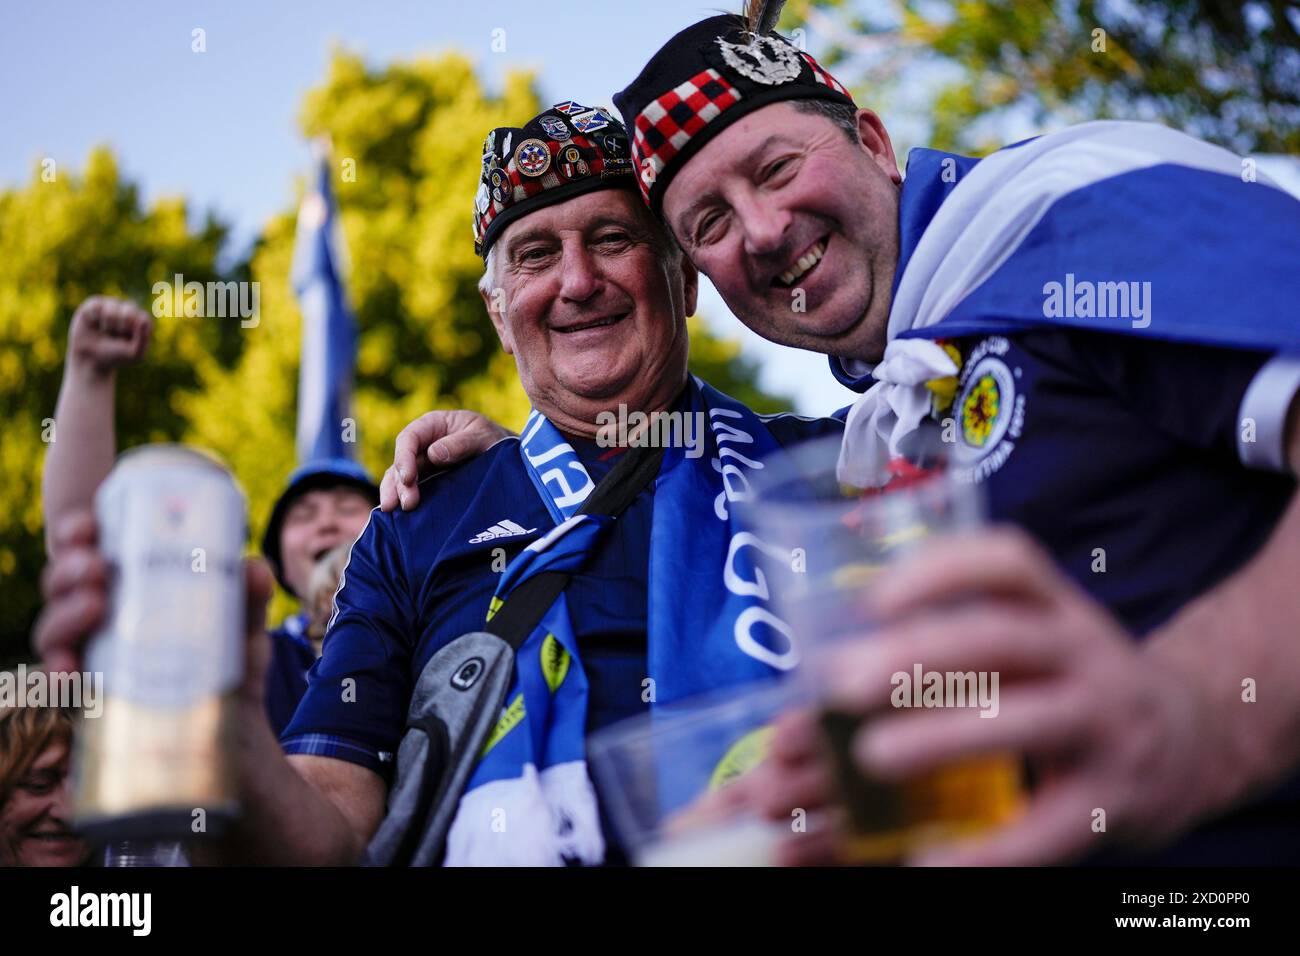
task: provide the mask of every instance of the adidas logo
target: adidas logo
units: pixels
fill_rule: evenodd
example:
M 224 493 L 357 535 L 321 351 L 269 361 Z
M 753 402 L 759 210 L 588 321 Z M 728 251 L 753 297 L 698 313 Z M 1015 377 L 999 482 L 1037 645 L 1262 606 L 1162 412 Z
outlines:
M 538 529 L 525 529 L 515 522 L 505 519 L 485 530 L 469 540 L 469 544 L 476 544 L 500 538 L 531 534 Z

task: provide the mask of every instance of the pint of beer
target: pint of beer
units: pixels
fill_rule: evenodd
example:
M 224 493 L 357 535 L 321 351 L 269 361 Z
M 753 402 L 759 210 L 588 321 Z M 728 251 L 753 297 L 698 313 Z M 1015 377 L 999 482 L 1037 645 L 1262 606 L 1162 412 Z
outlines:
M 100 716 L 83 718 L 76 733 L 75 793 L 77 825 L 91 840 L 178 839 L 217 834 L 236 812 L 234 699 L 243 671 L 244 578 L 240 559 L 247 531 L 244 496 L 228 471 L 213 458 L 181 445 L 150 445 L 125 452 L 96 495 L 95 507 L 102 553 L 112 569 L 107 622 L 88 644 L 84 667 L 103 674 L 105 703 Z
M 880 782 L 867 777 L 856 765 L 852 756 L 852 738 L 869 718 L 826 710 L 820 719 L 831 753 L 839 795 L 849 817 L 850 835 L 839 849 L 842 860 L 849 863 L 891 864 L 902 861 L 908 854 L 924 846 L 975 835 L 1016 818 L 1023 806 L 1025 795 L 1021 762 L 1011 754 L 983 757 L 940 768 L 901 782 Z
M 844 640 L 869 640 L 874 625 L 865 599 L 877 574 L 914 546 L 934 536 L 972 530 L 984 523 L 981 490 L 941 469 L 911 478 L 904 486 L 871 493 L 841 485 L 835 472 L 840 440 L 830 438 L 788 450 L 784 460 L 768 461 L 743 512 L 774 608 L 787 627 L 802 657 L 799 668 L 812 700 L 821 698 L 836 645 Z M 1012 820 L 1024 806 L 1025 792 L 1019 755 L 993 753 L 899 782 L 874 780 L 864 775 L 851 756 L 852 740 L 863 723 L 891 713 L 890 702 L 868 716 L 823 709 L 820 721 L 850 829 L 839 849 L 845 863 L 894 863 L 925 845 L 979 833 Z M 970 706 L 963 693 L 959 706 Z

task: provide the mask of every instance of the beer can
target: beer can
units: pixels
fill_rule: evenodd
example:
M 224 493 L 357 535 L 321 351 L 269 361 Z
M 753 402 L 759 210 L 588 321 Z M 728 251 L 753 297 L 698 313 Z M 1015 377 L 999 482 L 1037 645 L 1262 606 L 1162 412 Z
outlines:
M 236 697 L 244 668 L 244 580 L 241 561 L 246 534 L 246 499 L 229 471 L 211 456 L 181 445 L 147 445 L 126 452 L 95 495 L 100 550 L 112 569 L 107 620 L 87 645 L 85 668 L 103 675 L 104 705 L 98 717 L 84 716 L 76 732 L 75 811 L 78 826 L 91 840 L 178 839 L 219 834 L 237 813 L 235 746 Z

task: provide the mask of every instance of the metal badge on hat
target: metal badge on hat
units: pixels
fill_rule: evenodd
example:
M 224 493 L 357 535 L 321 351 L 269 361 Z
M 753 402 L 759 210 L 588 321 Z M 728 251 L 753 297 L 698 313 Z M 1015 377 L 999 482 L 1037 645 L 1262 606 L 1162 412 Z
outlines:
M 545 142 L 539 139 L 531 138 L 521 142 L 514 154 L 516 166 L 521 174 L 531 177 L 540 177 L 546 173 L 551 164 L 551 154 Z
M 579 178 L 588 175 L 589 169 L 587 162 L 583 159 L 581 150 L 575 145 L 570 144 L 561 148 L 558 158 L 559 159 L 558 170 L 565 179 Z
M 633 162 L 628 156 L 629 146 L 620 122 L 606 109 L 585 107 L 567 100 L 534 117 L 521 129 L 495 129 L 484 142 L 484 174 L 474 198 L 475 251 L 486 256 L 500 231 L 513 220 L 535 208 L 593 189 L 633 187 Z M 592 129 L 613 128 L 594 137 L 576 132 L 575 120 Z M 513 145 L 515 131 L 520 133 L 517 145 Z
M 488 179 L 492 198 L 500 204 L 506 205 L 510 202 L 512 195 L 512 188 L 508 173 L 500 167 L 495 166 L 489 170 Z
M 801 72 L 802 61 L 796 48 L 774 36 L 751 36 L 750 42 L 746 44 L 732 43 L 719 36 L 716 41 L 724 61 L 733 71 L 755 82 L 765 85 L 777 85 L 797 79 Z
M 564 121 L 557 117 L 543 115 L 538 119 L 539 124 L 548 135 L 554 140 L 561 142 L 569 140 L 571 135 L 567 126 Z
M 551 107 L 556 111 L 566 115 L 572 115 L 586 111 L 590 109 L 589 107 L 579 104 L 571 100 L 556 105 Z
M 584 134 L 589 134 L 607 127 L 612 120 L 610 114 L 602 109 L 596 108 L 573 116 L 571 120 L 575 129 Z
M 736 73 L 760 84 L 772 86 L 790 82 L 798 78 L 802 68 L 802 60 L 797 49 L 773 33 L 785 0 L 746 0 L 742 15 L 746 29 L 740 32 L 749 36 L 748 43 L 733 43 L 720 36 L 716 40 L 724 63 Z

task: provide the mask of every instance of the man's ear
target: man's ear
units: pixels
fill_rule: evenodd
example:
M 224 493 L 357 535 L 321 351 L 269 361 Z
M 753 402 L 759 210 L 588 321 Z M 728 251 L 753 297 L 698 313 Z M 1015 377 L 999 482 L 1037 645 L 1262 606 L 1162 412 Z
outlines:
M 508 354 L 514 354 L 513 342 L 504 318 L 505 302 L 505 292 L 503 288 L 498 287 L 486 290 L 480 289 L 480 295 L 498 336 L 503 350 Z
M 683 251 L 680 257 L 684 299 L 684 316 L 690 316 L 695 314 L 697 306 L 699 279 L 698 271 L 688 256 Z
M 858 110 L 856 118 L 859 139 L 864 149 L 871 155 L 872 159 L 890 178 L 896 184 L 901 184 L 902 179 L 890 138 L 881 120 L 873 111 L 864 108 Z

